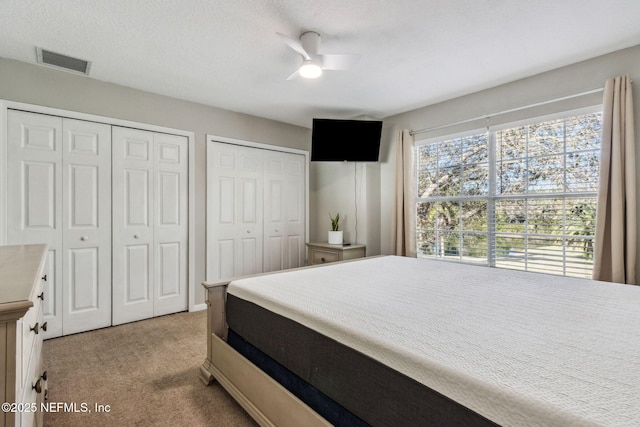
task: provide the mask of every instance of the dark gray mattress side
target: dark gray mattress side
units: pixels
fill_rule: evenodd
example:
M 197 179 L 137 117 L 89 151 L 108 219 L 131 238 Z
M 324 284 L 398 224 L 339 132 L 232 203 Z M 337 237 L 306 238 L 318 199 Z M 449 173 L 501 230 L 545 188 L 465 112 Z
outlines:
M 454 401 L 375 360 L 292 320 L 271 312 L 255 304 L 228 294 L 226 312 L 228 326 L 235 332 L 270 357 L 366 422 L 375 426 L 411 426 L 422 425 L 473 426 L 496 425 L 487 419 Z

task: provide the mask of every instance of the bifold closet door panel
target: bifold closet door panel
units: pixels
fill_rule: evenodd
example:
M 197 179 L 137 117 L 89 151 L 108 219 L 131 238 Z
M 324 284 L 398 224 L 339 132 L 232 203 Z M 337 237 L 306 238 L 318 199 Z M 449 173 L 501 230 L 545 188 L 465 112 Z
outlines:
M 10 201 L 8 243 L 13 244 L 48 243 L 49 251 L 44 273 L 47 278 L 43 288 L 44 337 L 48 338 L 107 326 L 111 324 L 111 143 L 110 126 L 102 124 L 27 112 L 8 110 L 8 153 L 9 157 L 8 184 Z
M 263 150 L 249 148 L 227 143 L 209 142 L 207 148 L 207 281 L 263 272 L 263 261 Z
M 63 189 L 62 194 L 63 218 L 63 335 L 111 326 L 111 125 L 70 119 L 63 119 Z
M 188 141 L 186 137 L 113 126 L 113 299 L 113 325 L 188 310 Z
M 43 318 L 47 323 L 47 330 L 44 336 L 48 338 L 62 335 L 62 274 L 63 260 L 62 207 L 61 199 L 62 187 L 62 119 L 59 117 L 13 110 L 8 110 L 7 117 L 7 167 L 7 196 L 8 200 L 7 213 L 7 243 L 12 245 L 48 243 L 48 255 L 44 273 L 48 276 L 43 288 Z
M 154 148 L 155 158 L 154 171 L 155 179 L 154 252 L 155 279 L 153 292 L 154 316 L 162 315 L 187 310 L 188 306 L 188 277 L 187 266 L 188 220 L 188 141 L 186 137 L 156 133 L 154 137 Z
M 263 272 L 263 202 L 264 198 L 263 189 L 263 153 L 255 149 L 236 146 L 236 193 L 235 204 L 236 216 L 235 220 L 237 233 L 236 238 L 236 251 L 234 264 L 237 275 L 249 275 Z
M 230 144 L 214 143 L 208 143 L 207 150 L 207 246 L 206 255 L 207 261 L 206 280 L 215 280 L 235 276 L 236 240 L 237 229 L 236 224 L 235 194 L 237 177 L 235 168 L 236 160 L 235 146 Z
M 273 151 L 264 150 L 264 201 L 265 205 L 264 214 L 264 271 L 276 271 L 284 269 L 302 267 L 305 263 L 305 159 L 303 155 Z
M 113 188 L 112 207 L 113 241 L 112 260 L 113 270 L 112 285 L 113 289 L 112 308 L 114 325 L 153 317 L 154 307 L 153 295 L 154 273 L 154 215 L 153 202 L 154 190 L 153 167 L 153 132 L 112 126 L 112 182 Z

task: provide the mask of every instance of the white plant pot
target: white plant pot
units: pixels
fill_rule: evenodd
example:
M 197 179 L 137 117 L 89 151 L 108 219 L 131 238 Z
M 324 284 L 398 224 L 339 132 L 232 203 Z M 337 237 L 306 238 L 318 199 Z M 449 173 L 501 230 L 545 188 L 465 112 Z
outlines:
M 328 242 L 329 244 L 333 244 L 342 245 L 343 243 L 343 231 L 328 231 Z

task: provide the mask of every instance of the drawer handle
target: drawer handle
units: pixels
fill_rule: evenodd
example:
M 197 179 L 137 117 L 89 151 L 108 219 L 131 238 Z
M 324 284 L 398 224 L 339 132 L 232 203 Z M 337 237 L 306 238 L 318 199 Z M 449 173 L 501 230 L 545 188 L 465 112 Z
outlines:
M 32 389 L 35 389 L 37 393 L 41 393 L 42 391 L 42 379 L 40 378 L 36 381 L 35 385 L 32 385 Z
M 323 256 L 321 259 L 321 260 L 323 263 L 327 261 L 326 260 Z
M 43 301 L 44 301 L 44 292 L 41 292 L 41 294 L 37 296 L 37 297 Z
M 39 323 L 37 323 L 32 327 L 29 329 L 34 332 L 35 332 L 36 335 L 39 334 Z
M 41 329 L 46 332 L 47 330 L 47 326 L 48 322 L 44 322 L 42 325 Z M 45 379 L 46 381 L 46 378 Z
M 41 374 L 41 379 L 45 381 L 47 381 L 47 371 L 44 371 L 42 375 Z
M 46 282 L 47 280 L 47 274 L 45 274 L 42 278 L 42 280 Z

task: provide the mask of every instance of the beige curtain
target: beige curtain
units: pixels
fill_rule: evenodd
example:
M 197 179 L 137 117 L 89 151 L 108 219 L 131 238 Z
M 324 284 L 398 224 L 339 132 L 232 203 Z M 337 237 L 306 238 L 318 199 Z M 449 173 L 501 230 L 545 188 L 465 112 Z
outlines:
M 392 231 L 392 244 L 396 255 L 412 257 L 416 257 L 416 233 L 415 229 L 416 225 L 415 216 L 416 214 L 415 203 L 416 192 L 415 187 L 414 149 L 414 139 L 409 130 L 403 130 L 397 133 L 395 157 L 396 158 L 395 173 L 395 192 Z
M 602 140 L 595 241 L 593 279 L 606 281 L 635 284 L 636 242 L 636 189 L 634 131 L 631 80 L 629 75 L 608 80 L 605 85 L 603 101 Z

